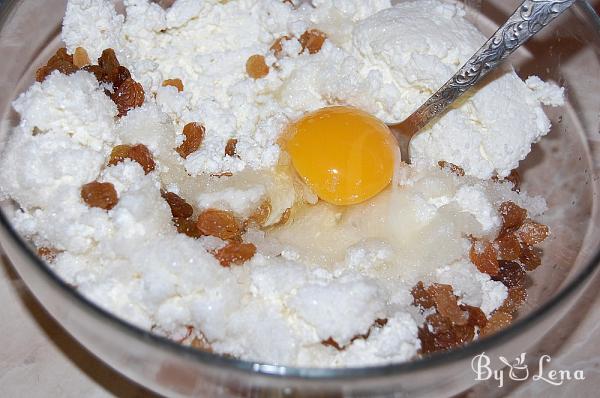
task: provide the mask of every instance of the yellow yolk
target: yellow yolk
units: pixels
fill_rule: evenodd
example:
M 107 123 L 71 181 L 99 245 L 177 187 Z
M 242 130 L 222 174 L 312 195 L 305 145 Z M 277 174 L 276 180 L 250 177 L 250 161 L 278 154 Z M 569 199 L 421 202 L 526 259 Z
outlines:
M 291 157 L 294 168 L 321 200 L 337 205 L 349 205 L 362 202 L 378 194 L 390 184 L 394 167 L 394 158 L 397 151 L 397 144 L 388 127 L 378 119 L 367 113 L 351 107 L 336 106 L 324 108 L 308 114 L 291 125 L 288 130 L 286 148 Z

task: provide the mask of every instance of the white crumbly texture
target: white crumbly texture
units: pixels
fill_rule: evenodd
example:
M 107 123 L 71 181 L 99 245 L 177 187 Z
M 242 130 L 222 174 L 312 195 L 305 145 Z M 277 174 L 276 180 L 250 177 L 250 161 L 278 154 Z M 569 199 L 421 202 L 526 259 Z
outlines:
M 387 120 L 401 120 L 439 87 L 484 39 L 464 18 L 461 7 L 435 0 L 406 1 L 392 8 L 388 0 L 313 1 L 315 8 L 304 5 L 296 10 L 278 0 L 201 1 L 179 0 L 167 10 L 145 0 L 125 0 L 127 19 L 117 14 L 107 0 L 69 0 L 62 36 L 70 52 L 81 45 L 96 59 L 104 48 L 111 47 L 146 89 L 146 103 L 118 120 L 116 108 L 92 75 L 81 71 L 66 77 L 57 73 L 34 85 L 13 103 L 21 118 L 0 159 L 0 199 L 13 199 L 20 206 L 11 214 L 15 229 L 38 245 L 61 250 L 51 266 L 69 283 L 95 302 L 133 324 L 176 339 L 183 339 L 192 325 L 195 335 L 203 335 L 215 351 L 269 363 L 320 367 L 359 366 L 407 361 L 421 348 L 417 330 L 425 318 L 413 304 L 410 289 L 418 280 L 451 284 L 463 303 L 480 307 L 488 315 L 501 305 L 508 292 L 503 284 L 478 271 L 468 260 L 469 236 L 494 237 L 500 228 L 499 203 L 509 199 L 538 215 L 545 210 L 545 201 L 510 191 L 511 185 L 483 181 L 494 174 L 506 175 L 550 127 L 540 104 L 561 105 L 562 90 L 533 76 L 524 83 L 511 70 L 499 75 L 414 140 L 411 150 L 414 166 L 399 166 L 394 186 L 365 205 L 342 210 L 323 203 L 302 207 L 291 223 L 265 231 L 250 229 L 243 238 L 257 246 L 259 252 L 243 266 L 221 267 L 211 253 L 226 243 L 214 237 L 193 238 L 177 233 L 160 189 L 179 193 L 198 210 L 215 206 L 245 218 L 268 197 L 273 207 L 268 222 L 274 224 L 299 196 L 291 178 L 273 170 L 281 154 L 276 140 L 287 122 L 311 110 L 338 103 L 354 105 Z M 312 26 L 325 31 L 329 38 L 317 55 L 300 54 L 298 40 L 287 40 L 280 60 L 268 50 L 273 40 L 286 34 L 298 36 Z M 130 160 L 106 168 L 107 159 L 114 145 L 144 143 L 155 156 L 156 170 L 146 175 L 138 164 Z M 114 184 L 119 202 L 110 212 L 86 206 L 80 196 L 81 185 L 96 180 Z M 187 122 L 200 122 L 207 128 L 202 148 L 184 160 L 173 150 L 183 141 L 182 130 Z M 264 54 L 271 69 L 267 78 L 256 80 L 247 77 L 244 64 L 251 54 Z M 431 166 L 442 159 L 462 166 L 469 176 L 461 178 Z M 224 156 L 224 146 L 231 137 L 238 140 L 236 156 Z M 160 85 L 166 78 L 182 78 L 184 91 Z M 320 343 L 330 337 L 346 348 L 340 351 Z M 207 174 L 233 172 L 233 178 L 210 178 Z M 304 200 L 314 204 L 314 193 L 302 192 Z M 373 326 L 378 319 L 388 319 L 384 327 Z M 368 339 L 352 339 L 369 332 Z

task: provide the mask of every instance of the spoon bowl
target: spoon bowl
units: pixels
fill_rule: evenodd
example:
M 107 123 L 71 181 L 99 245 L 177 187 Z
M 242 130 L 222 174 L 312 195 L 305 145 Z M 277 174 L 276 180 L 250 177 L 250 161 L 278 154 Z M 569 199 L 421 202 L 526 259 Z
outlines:
M 409 163 L 409 151 L 410 139 L 428 124 L 443 114 L 446 109 L 466 92 L 482 80 L 485 76 L 499 65 L 511 54 L 559 16 L 566 10 L 575 3 L 575 0 L 525 0 L 484 44 L 452 77 L 421 106 L 404 120 L 398 123 L 388 125 L 396 138 L 400 147 L 402 159 Z

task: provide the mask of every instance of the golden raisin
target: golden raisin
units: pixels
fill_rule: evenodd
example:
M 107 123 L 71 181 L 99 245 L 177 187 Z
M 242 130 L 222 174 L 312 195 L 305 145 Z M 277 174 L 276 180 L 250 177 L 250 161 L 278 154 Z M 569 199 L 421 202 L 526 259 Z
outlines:
M 88 65 L 81 68 L 84 70 L 88 72 L 93 74 L 99 82 L 108 83 L 112 82 L 111 81 L 105 73 L 104 69 L 98 65 Z
M 246 223 L 252 225 L 260 226 L 264 225 L 270 214 L 272 209 L 271 205 L 269 200 L 264 200 L 260 205 L 249 217 Z
M 163 87 L 171 86 L 177 88 L 178 91 L 180 92 L 184 91 L 184 86 L 182 81 L 178 78 L 174 79 L 169 79 L 165 80 L 162 84 Z
M 479 271 L 487 274 L 493 276 L 497 275 L 499 271 L 499 266 L 495 251 L 491 243 L 486 241 L 477 240 L 473 242 L 470 252 L 470 259 L 474 265 L 475 264 Z
M 224 240 L 230 240 L 239 237 L 242 231 L 241 227 L 231 212 L 214 209 L 209 209 L 202 212 L 199 216 L 197 222 L 198 228 L 203 235 L 215 236 Z
M 81 68 L 83 67 L 91 64 L 91 62 L 87 52 L 83 47 L 77 47 L 73 55 L 73 63 L 76 67 Z
M 505 179 L 513 184 L 513 186 L 512 190 L 518 192 L 520 191 L 521 182 L 521 178 L 519 173 L 518 173 L 516 169 L 512 170 L 510 174 Z
M 193 214 L 193 207 L 189 204 L 182 198 L 178 195 L 172 192 L 165 192 L 161 195 L 166 201 L 170 207 L 171 211 L 173 217 L 178 218 L 190 218 Z
M 489 335 L 495 333 L 504 328 L 510 325 L 512 321 L 512 317 L 510 314 L 500 311 L 495 311 L 487 322 L 486 326 L 482 329 L 481 334 L 484 336 Z
M 141 165 L 145 172 L 147 174 L 155 169 L 155 163 L 152 154 L 146 146 L 142 144 L 138 144 L 130 147 L 129 157 L 134 161 Z
M 494 242 L 495 247 L 497 252 L 497 256 L 498 260 L 512 261 L 518 259 L 520 255 L 520 244 L 517 238 L 514 233 L 505 233 L 497 238 Z
M 155 163 L 152 154 L 146 146 L 142 144 L 135 145 L 119 145 L 113 148 L 108 164 L 111 165 L 115 165 L 127 158 L 132 160 L 141 165 L 145 172 L 147 174 L 155 169 Z
M 454 295 L 452 286 L 444 284 L 433 284 L 427 289 L 431 296 L 440 315 L 444 316 L 456 325 L 463 325 L 467 324 L 467 319 L 464 312 L 460 308 L 458 305 L 456 296 Z
M 544 241 L 548 237 L 549 233 L 549 228 L 545 225 L 541 224 L 529 219 L 528 218 L 518 230 L 517 234 L 520 240 L 525 244 L 531 246 L 536 245 Z
M 186 158 L 192 153 L 198 150 L 202 143 L 204 138 L 205 130 L 204 126 L 199 123 L 193 122 L 185 125 L 183 131 L 185 138 L 183 142 L 176 150 L 182 158 Z
M 525 220 L 527 216 L 527 211 L 514 203 L 510 201 L 506 201 L 508 202 L 503 202 L 500 206 L 499 211 L 503 221 L 503 230 L 507 230 L 517 228 L 521 226 Z
M 103 183 L 96 181 L 83 185 L 81 191 L 81 196 L 85 203 L 90 207 L 95 207 L 107 210 L 112 209 L 118 202 L 117 193 L 112 183 Z
M 48 247 L 40 247 L 37 251 L 38 256 L 42 258 L 46 261 L 49 262 L 53 262 L 56 258 L 60 252 L 60 251 L 54 248 Z
M 186 235 L 193 238 L 199 238 L 203 235 L 198 228 L 197 223 L 193 219 L 189 218 L 182 218 L 184 217 L 178 218 L 173 218 L 173 223 L 177 229 L 178 232 Z
M 451 163 L 444 161 L 439 161 L 438 164 L 441 169 L 449 171 L 454 174 L 458 176 L 465 176 L 465 171 L 461 167 Z
M 420 306 L 425 309 L 429 309 L 435 305 L 435 303 L 428 289 L 425 289 L 422 281 L 420 281 L 412 288 L 411 293 L 413 297 L 413 302 L 415 306 Z
M 514 314 L 522 305 L 525 301 L 527 297 L 527 293 L 525 287 L 520 286 L 516 286 L 508 289 L 508 295 L 501 306 L 496 310 L 502 312 L 509 314 Z
M 145 97 L 144 90 L 141 84 L 128 77 L 122 84 L 121 83 L 111 97 L 117 106 L 119 112 L 118 116 L 121 117 L 127 115 L 128 111 L 143 105 Z
M 291 208 L 289 208 L 285 210 L 277 223 L 276 223 L 272 226 L 279 226 L 284 225 L 290 220 L 292 211 Z
M 541 265 L 541 258 L 535 247 L 523 244 L 521 246 L 521 253 L 519 258 L 519 262 L 523 265 L 524 269 L 528 271 L 532 271 Z
M 301 36 L 299 40 L 302 46 L 302 51 L 308 50 L 310 54 L 314 54 L 319 52 L 322 48 L 323 44 L 327 37 L 325 33 L 317 29 L 311 29 L 304 32 Z
M 131 149 L 131 145 L 117 145 L 112 149 L 110 157 L 108 164 L 111 165 L 115 165 L 129 157 L 130 149 Z
M 253 55 L 247 60 L 246 67 L 246 71 L 249 76 L 254 79 L 259 79 L 267 76 L 269 72 L 269 68 L 265 61 L 265 57 L 262 55 Z
M 50 63 L 51 63 L 56 60 L 63 60 L 69 63 L 73 63 L 73 55 L 69 54 L 66 48 L 63 47 L 58 49 L 54 56 L 50 59 Z
M 256 248 L 254 244 L 249 243 L 229 242 L 226 246 L 214 252 L 215 257 L 223 267 L 229 267 L 231 264 L 240 265 L 251 259 L 256 254 Z
M 39 68 L 36 72 L 36 81 L 41 82 L 49 75 L 56 70 L 63 74 L 69 75 L 77 71 L 78 67 L 73 64 L 73 56 L 68 54 L 66 48 L 61 48 L 48 60 L 47 64 Z
M 516 192 L 520 192 L 521 179 L 519 174 L 516 170 L 512 170 L 510 174 L 506 177 L 502 179 L 501 179 L 497 176 L 492 176 L 492 181 L 501 183 L 506 182 L 510 182 L 513 186 L 511 190 Z
M 128 80 L 131 79 L 131 74 L 129 70 L 125 67 L 123 66 L 119 66 L 116 71 L 116 73 L 112 73 L 109 77 L 113 85 L 113 88 L 116 90 L 124 83 Z
M 338 351 L 342 351 L 343 350 L 343 346 L 342 348 L 332 337 L 330 337 L 326 340 L 321 341 L 321 344 L 332 347 L 338 350 Z
M 236 155 L 237 139 L 229 139 L 227 142 L 225 149 L 225 155 L 228 156 L 232 157 Z
M 452 324 L 448 319 L 437 313 L 426 317 L 426 324 L 419 328 L 418 332 L 418 336 L 421 341 L 422 346 L 420 352 L 426 354 L 438 351 L 446 350 L 463 344 L 473 340 L 474 335 L 474 327 L 469 325 L 460 325 Z
M 523 269 L 521 265 L 513 261 L 499 261 L 499 274 L 492 279 L 502 282 L 505 286 L 509 288 L 516 287 L 525 287 L 526 283 L 526 273 Z
M 479 307 L 475 307 L 463 304 L 459 307 L 468 313 L 468 325 L 472 327 L 477 326 L 480 330 L 485 326 L 487 322 L 487 318 L 483 312 Z
M 212 348 L 210 344 L 204 335 L 200 334 L 200 336 L 196 337 L 193 338 L 190 345 L 194 348 L 203 351 L 208 352 L 212 352 Z
M 281 37 L 280 37 L 274 41 L 270 48 L 271 52 L 272 50 L 274 54 L 277 58 L 280 58 L 282 54 L 283 50 L 283 42 L 287 41 L 292 39 L 292 37 L 286 35 Z
M 112 73 L 116 73 L 118 68 L 120 65 L 114 50 L 110 48 L 103 50 L 100 58 L 98 60 L 98 64 L 105 72 L 110 74 Z

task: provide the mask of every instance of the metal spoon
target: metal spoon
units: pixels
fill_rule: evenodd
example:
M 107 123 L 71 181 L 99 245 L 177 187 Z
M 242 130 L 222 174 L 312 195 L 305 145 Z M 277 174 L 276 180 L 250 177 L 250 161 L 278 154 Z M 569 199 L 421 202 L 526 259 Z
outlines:
M 389 126 L 396 137 L 400 146 L 402 159 L 409 161 L 408 150 L 411 138 L 443 112 L 450 105 L 463 94 L 476 84 L 507 57 L 571 6 L 577 0 L 527 0 L 522 3 L 502 26 L 495 33 L 460 69 L 455 75 L 414 112 L 403 121 Z

